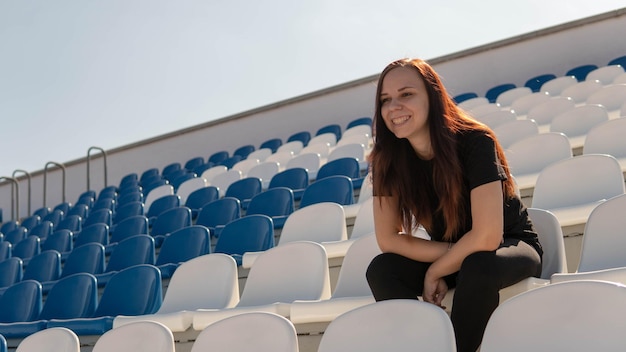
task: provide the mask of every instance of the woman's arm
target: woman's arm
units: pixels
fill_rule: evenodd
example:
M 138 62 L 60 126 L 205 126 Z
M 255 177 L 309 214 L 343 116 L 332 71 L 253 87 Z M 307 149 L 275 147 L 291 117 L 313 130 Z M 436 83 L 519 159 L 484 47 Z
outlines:
M 501 181 L 494 181 L 474 188 L 470 193 L 472 224 L 472 229 L 459 239 L 457 243 L 453 245 L 451 249 L 437 260 L 430 267 L 427 273 L 427 278 L 436 279 L 446 276 L 459 270 L 464 259 L 470 254 L 481 251 L 492 251 L 498 248 L 503 239 L 503 230 L 504 226 L 503 213 L 503 194 Z
M 376 237 L 379 246 L 382 252 L 386 252 L 395 253 L 416 260 L 424 262 L 433 262 L 447 252 L 449 247 L 448 243 L 432 241 L 414 237 L 409 234 L 401 234 L 402 230 L 402 223 L 401 214 L 397 205 L 397 198 L 387 196 L 383 197 L 375 196 L 373 201 L 374 205 L 374 217 Z

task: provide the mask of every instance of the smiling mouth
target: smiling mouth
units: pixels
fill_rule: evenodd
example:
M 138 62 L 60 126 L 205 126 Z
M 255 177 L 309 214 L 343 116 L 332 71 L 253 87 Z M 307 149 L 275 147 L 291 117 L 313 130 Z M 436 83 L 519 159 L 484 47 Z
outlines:
M 394 125 L 398 125 L 403 123 L 407 121 L 410 117 L 411 116 L 406 115 L 404 116 L 402 116 L 391 119 L 391 120 Z

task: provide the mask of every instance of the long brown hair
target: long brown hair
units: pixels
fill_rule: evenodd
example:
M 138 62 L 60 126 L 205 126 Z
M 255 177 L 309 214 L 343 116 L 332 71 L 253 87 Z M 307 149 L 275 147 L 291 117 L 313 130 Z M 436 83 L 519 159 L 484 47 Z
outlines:
M 423 81 L 427 91 L 429 104 L 428 121 L 432 148 L 434 152 L 432 178 L 435 192 L 440 200 L 438 211 L 442 212 L 446 228 L 442 238 L 448 241 L 454 240 L 460 230 L 467 220 L 465 216 L 467 211 L 463 197 L 464 186 L 461 165 L 457 150 L 457 134 L 467 131 L 481 131 L 494 140 L 498 159 L 506 174 L 510 175 L 509 168 L 502 148 L 498 142 L 493 131 L 461 110 L 449 96 L 438 75 L 428 63 L 419 59 L 403 59 L 391 63 L 381 73 L 377 85 L 374 121 L 374 145 L 370 158 L 374 195 L 392 195 L 398 198 L 398 206 L 402 216 L 402 223 L 406 231 L 410 231 L 418 225 L 422 225 L 429 232 L 432 228 L 434 211 L 430 207 L 428 191 L 423 185 L 427 177 L 424 170 L 416 167 L 417 155 L 407 139 L 399 139 L 388 129 L 382 118 L 380 97 L 383 81 L 387 73 L 397 67 L 408 67 L 414 69 Z M 514 196 L 515 192 L 513 180 L 510 176 L 503 183 L 503 192 L 506 199 Z

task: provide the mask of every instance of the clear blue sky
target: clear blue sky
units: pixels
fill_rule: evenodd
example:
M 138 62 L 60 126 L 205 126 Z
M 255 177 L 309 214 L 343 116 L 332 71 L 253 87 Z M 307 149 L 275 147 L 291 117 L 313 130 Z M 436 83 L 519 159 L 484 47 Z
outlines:
M 605 0 L 536 0 L 498 1 L 326 0 L 211 1 L 207 0 L 0 0 L 0 176 L 10 176 L 15 169 L 41 170 L 48 161 L 65 162 L 85 156 L 90 145 L 110 149 L 338 84 L 376 74 L 391 60 L 408 56 L 429 59 L 517 35 L 624 7 L 623 1 Z

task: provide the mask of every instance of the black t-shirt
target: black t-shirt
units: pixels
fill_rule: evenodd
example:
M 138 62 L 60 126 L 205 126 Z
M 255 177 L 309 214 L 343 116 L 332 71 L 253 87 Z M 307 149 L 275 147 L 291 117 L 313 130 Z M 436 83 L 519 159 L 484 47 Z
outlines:
M 458 153 L 462 169 L 464 185 L 463 196 L 466 223 L 455 237 L 460 238 L 472 228 L 471 215 L 470 191 L 477 187 L 490 182 L 508 179 L 498 160 L 494 141 L 482 131 L 469 131 L 457 135 Z M 535 247 L 541 256 L 542 251 L 537 234 L 528 215 L 527 210 L 517 195 L 503 202 L 504 216 L 504 238 L 517 238 Z M 432 161 L 422 160 L 418 158 L 419 168 L 426 168 L 429 197 L 431 209 L 437 209 L 439 204 L 439 198 L 434 190 L 432 178 Z M 433 240 L 442 241 L 445 230 L 445 225 L 443 214 L 439 211 L 434 211 L 433 227 L 429 234 Z

